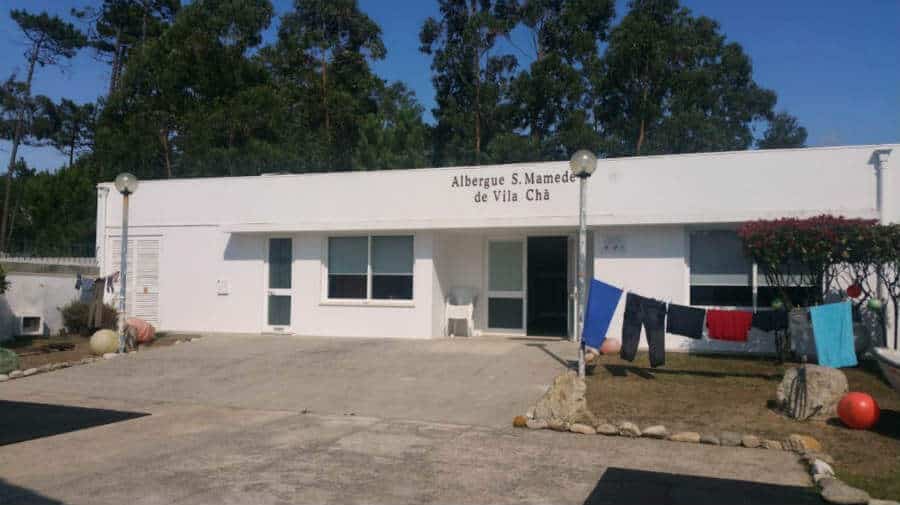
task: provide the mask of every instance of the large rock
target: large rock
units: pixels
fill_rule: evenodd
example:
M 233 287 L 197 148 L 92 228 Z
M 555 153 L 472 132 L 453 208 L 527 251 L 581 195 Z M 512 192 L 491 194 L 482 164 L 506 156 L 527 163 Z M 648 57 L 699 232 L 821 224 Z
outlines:
M 7 374 L 19 368 L 19 359 L 16 353 L 8 349 L 0 348 L 0 374 Z
M 864 491 L 848 485 L 837 479 L 831 478 L 825 478 L 820 480 L 819 484 L 821 488 L 821 495 L 824 500 L 829 503 L 844 505 L 864 505 L 869 502 L 870 496 Z
M 823 448 L 820 442 L 815 438 L 811 436 L 799 434 L 791 434 L 785 441 L 784 446 L 788 449 L 799 453 L 812 452 L 821 452 Z
M 815 419 L 826 419 L 835 416 L 837 404 L 844 394 L 848 393 L 848 384 L 845 374 L 837 369 L 815 365 L 788 369 L 776 391 L 776 400 L 783 412 L 789 417 L 800 420 Z
M 583 378 L 578 377 L 577 373 L 573 371 L 568 371 L 555 378 L 552 385 L 534 407 L 534 418 L 539 420 L 556 421 L 566 424 L 582 423 L 592 426 L 596 424 L 595 416 L 588 409 L 586 399 L 586 384 Z

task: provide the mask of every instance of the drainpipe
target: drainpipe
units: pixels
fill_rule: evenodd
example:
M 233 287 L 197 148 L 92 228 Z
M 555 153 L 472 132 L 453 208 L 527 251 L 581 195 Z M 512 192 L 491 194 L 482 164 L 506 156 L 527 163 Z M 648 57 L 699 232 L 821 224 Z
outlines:
M 95 259 L 100 273 L 102 273 L 104 268 L 105 242 L 106 235 L 107 215 L 108 206 L 107 205 L 109 191 L 109 187 L 97 186 L 97 208 L 95 238 Z
M 885 190 L 885 188 L 890 180 L 890 174 L 886 172 L 888 158 L 893 150 L 886 148 L 874 150 L 870 158 L 869 163 L 873 165 L 876 172 L 876 209 L 878 216 L 879 224 L 888 224 L 891 220 L 892 205 L 893 201 L 887 202 L 886 197 L 891 193 Z M 882 304 L 881 315 L 884 333 L 883 338 L 885 347 L 890 347 L 889 338 L 890 331 L 897 323 L 895 316 L 891 321 L 887 309 L 886 304 Z M 887 294 L 881 278 L 879 276 L 876 287 L 879 299 L 887 299 Z M 894 347 L 898 346 L 895 340 Z
M 885 224 L 890 220 L 885 215 L 885 198 L 886 194 L 885 187 L 888 176 L 885 172 L 888 158 L 893 149 L 878 149 L 873 151 L 869 161 L 874 167 L 876 172 L 876 208 L 879 218 L 880 224 Z M 890 209 L 890 203 L 886 206 Z

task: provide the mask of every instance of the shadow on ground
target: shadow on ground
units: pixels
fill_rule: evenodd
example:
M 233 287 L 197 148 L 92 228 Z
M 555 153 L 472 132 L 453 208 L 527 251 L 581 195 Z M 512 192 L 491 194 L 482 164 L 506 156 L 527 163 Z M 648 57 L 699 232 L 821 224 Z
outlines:
M 698 370 L 689 370 L 669 369 L 607 364 L 603 366 L 610 374 L 616 377 L 625 377 L 630 373 L 645 379 L 654 379 L 656 374 L 683 375 L 687 375 L 703 377 L 720 378 L 737 377 L 759 379 L 773 381 L 780 381 L 784 375 L 779 373 L 721 372 Z
M 900 411 L 889 409 L 881 409 L 878 422 L 868 430 L 883 436 L 895 439 L 900 440 Z M 838 417 L 834 417 L 827 420 L 827 424 L 839 428 L 847 428 Z
M 148 415 L 147 413 L 131 412 L 36 403 L 0 400 L 0 446 L 6 445 L 112 423 L 124 421 Z
M 627 469 L 611 467 L 607 469 L 583 504 L 588 505 L 720 505 L 724 504 L 735 505 L 745 504 L 774 505 L 794 505 L 823 504 L 817 493 L 810 488 L 767 484 L 745 481 L 703 477 Z
M 64 505 L 64 502 L 41 495 L 31 490 L 14 485 L 1 478 L 0 479 L 0 503 L 5 503 L 21 505 Z

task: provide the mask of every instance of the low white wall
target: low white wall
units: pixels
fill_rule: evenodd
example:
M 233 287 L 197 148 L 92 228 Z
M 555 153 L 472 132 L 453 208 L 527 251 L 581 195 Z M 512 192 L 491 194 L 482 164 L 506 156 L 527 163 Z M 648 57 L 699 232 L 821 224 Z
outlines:
M 54 335 L 59 333 L 64 327 L 60 309 L 72 301 L 79 299 L 81 291 L 75 289 L 76 273 L 9 273 L 6 278 L 11 284 L 6 293 L 0 297 L 0 341 L 6 340 L 19 334 L 19 318 L 25 316 L 39 316 L 43 318 L 42 335 Z

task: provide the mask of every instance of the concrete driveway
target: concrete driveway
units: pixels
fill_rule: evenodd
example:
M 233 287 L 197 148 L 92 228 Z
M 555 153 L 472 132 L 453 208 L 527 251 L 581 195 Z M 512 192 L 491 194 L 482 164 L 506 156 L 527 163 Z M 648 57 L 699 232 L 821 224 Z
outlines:
M 421 341 L 284 337 L 208 336 L 200 341 L 1 383 L 0 401 L 64 405 L 151 414 L 0 447 L 0 503 L 70 504 L 433 503 L 818 503 L 804 488 L 810 481 L 795 456 L 786 453 L 511 429 L 511 416 L 525 411 L 574 353 L 569 343 L 531 339 Z

